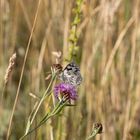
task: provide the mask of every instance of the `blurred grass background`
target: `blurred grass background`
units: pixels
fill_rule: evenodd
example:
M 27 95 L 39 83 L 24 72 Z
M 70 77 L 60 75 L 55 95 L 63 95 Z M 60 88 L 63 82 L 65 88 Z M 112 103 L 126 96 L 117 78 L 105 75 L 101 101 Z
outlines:
M 82 13 L 81 22 L 78 27 L 79 39 L 79 51 L 77 54 L 80 67 L 83 78 L 83 82 L 80 87 L 79 92 L 79 98 L 76 106 L 72 108 L 68 108 L 59 116 L 50 120 L 47 124 L 43 126 L 26 139 L 37 140 L 85 140 L 86 136 L 89 135 L 92 129 L 93 123 L 100 122 L 103 124 L 103 134 L 97 135 L 96 140 L 140 140 L 140 103 L 139 99 L 140 95 L 140 14 L 139 10 L 140 6 L 140 0 L 84 0 L 82 7 Z M 24 133 L 27 119 L 37 99 L 32 98 L 28 93 L 33 93 L 40 97 L 46 88 L 48 83 L 44 80 L 51 65 L 55 62 L 55 58 L 52 54 L 53 51 L 62 51 L 64 59 L 68 54 L 68 37 L 72 18 L 72 9 L 74 6 L 75 0 L 41 0 L 39 11 L 28 55 L 22 82 L 18 101 L 13 121 L 12 127 L 11 140 L 17 140 Z M 15 97 L 24 57 L 34 18 L 38 4 L 38 0 L 1 0 L 0 11 L 0 85 L 1 94 L 3 89 L 3 81 L 6 69 L 8 65 L 9 59 L 15 51 L 17 54 L 16 64 L 12 76 L 9 81 L 4 94 L 4 105 L 0 107 L 0 139 L 5 139 L 10 115 Z M 50 109 L 48 105 L 49 99 L 46 100 L 36 118 L 36 122 L 42 118 L 42 114 Z

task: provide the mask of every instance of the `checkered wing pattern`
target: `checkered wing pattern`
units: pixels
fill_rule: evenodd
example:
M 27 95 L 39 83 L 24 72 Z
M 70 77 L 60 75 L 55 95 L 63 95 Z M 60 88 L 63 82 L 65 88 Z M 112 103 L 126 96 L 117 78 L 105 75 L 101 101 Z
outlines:
M 82 78 L 79 67 L 73 62 L 69 64 L 68 64 L 64 69 L 60 75 L 60 80 L 61 80 L 66 83 L 68 83 L 72 85 L 77 86 L 81 84 L 82 80 Z

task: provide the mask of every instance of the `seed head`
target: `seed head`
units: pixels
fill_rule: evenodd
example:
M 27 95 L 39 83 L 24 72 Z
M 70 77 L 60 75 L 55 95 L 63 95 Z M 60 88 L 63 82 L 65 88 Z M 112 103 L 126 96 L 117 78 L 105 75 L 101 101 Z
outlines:
M 12 71 L 14 67 L 16 58 L 16 53 L 15 53 L 10 57 L 9 62 L 8 69 L 7 67 L 6 73 L 4 78 L 5 84 L 7 84 L 10 77 Z

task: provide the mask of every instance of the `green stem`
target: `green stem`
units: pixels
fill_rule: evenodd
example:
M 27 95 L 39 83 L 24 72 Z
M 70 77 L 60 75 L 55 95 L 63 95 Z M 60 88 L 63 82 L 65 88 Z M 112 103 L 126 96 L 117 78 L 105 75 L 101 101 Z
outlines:
M 61 111 L 66 104 L 66 102 L 63 103 L 63 105 L 61 101 L 60 101 L 50 114 L 45 115 L 45 116 L 36 127 L 24 134 L 20 139 L 21 140 L 22 140 L 31 133 L 37 129 L 42 125 L 47 122 L 47 120 L 56 115 Z
M 55 79 L 56 75 L 57 74 L 52 73 L 52 77 L 50 82 L 47 88 L 42 97 L 37 106 L 36 110 L 35 110 L 33 114 L 32 112 L 32 118 L 30 115 L 29 117 L 26 128 L 25 134 L 23 135 L 26 135 L 28 133 L 31 126 L 36 116 L 39 109 L 45 98 L 49 95 L 50 95 L 50 93 L 49 91 L 52 84 Z M 48 92 L 49 94 L 47 94 Z
M 34 114 L 32 118 L 31 123 L 32 124 L 39 109 L 47 94 L 56 76 L 57 75 L 52 75 L 52 78 L 47 88 L 42 97 L 40 101 Z
M 98 133 L 99 135 L 100 128 L 101 127 L 98 128 L 93 130 L 93 131 L 90 136 L 88 136 L 86 140 L 90 140 L 90 139 L 95 137 Z

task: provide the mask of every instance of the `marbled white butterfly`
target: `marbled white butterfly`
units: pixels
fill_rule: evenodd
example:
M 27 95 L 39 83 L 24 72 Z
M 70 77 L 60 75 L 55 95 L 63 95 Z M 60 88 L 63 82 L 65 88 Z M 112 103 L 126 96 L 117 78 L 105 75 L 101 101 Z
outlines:
M 66 83 L 68 83 L 74 86 L 80 85 L 82 81 L 82 76 L 81 76 L 79 67 L 73 62 L 72 62 L 68 64 L 60 74 L 59 76 L 60 80 L 61 80 Z

